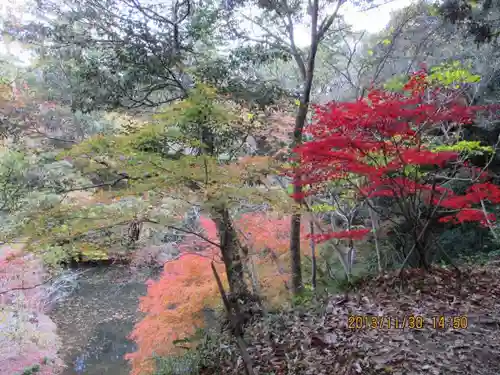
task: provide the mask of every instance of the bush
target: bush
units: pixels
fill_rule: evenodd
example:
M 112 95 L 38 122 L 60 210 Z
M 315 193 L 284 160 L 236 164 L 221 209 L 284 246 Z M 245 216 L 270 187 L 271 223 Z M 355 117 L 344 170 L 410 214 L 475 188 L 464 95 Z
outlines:
M 498 248 L 488 228 L 482 227 L 474 223 L 467 223 L 457 227 L 452 228 L 441 233 L 438 237 L 438 242 L 446 252 L 452 259 L 456 259 L 473 256 L 480 254 L 485 254 L 495 250 Z M 446 260 L 441 253 L 439 257 L 436 261 L 444 261 Z
M 496 244 L 494 239 L 489 229 L 481 226 L 476 223 L 463 223 L 459 226 L 445 229 L 439 228 L 440 232 L 433 235 L 437 242 L 431 244 L 435 248 L 429 253 L 434 255 L 433 263 L 449 263 L 448 257 L 444 254 L 442 250 L 453 260 L 460 260 L 476 258 L 488 258 L 488 254 L 495 251 L 500 248 L 500 244 Z M 398 238 L 392 237 L 380 241 L 379 244 L 382 266 L 386 269 L 391 269 L 398 268 L 404 260 L 405 253 L 400 250 L 404 245 L 405 251 L 409 250 L 412 244 L 411 239 L 406 243 Z M 369 253 L 367 260 L 367 267 L 369 272 L 376 272 L 377 268 L 377 259 L 375 249 Z M 408 266 L 412 266 L 411 261 Z
M 196 375 L 199 373 L 200 363 L 200 358 L 197 352 L 193 351 L 188 351 L 187 353 L 181 356 L 157 357 L 156 360 L 156 370 L 155 375 Z
M 23 371 L 22 375 L 32 375 L 40 372 L 40 365 L 36 364 L 32 366 L 27 368 Z

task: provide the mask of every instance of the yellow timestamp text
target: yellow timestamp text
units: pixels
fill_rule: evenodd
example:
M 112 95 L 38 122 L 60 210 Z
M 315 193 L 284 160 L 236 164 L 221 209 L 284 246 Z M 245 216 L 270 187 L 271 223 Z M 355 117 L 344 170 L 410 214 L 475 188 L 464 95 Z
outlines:
M 433 329 L 437 330 L 452 329 L 468 329 L 468 321 L 467 316 L 433 316 L 429 318 L 420 315 L 386 316 L 377 316 L 349 315 L 347 323 L 347 328 L 353 330 L 378 329 Z

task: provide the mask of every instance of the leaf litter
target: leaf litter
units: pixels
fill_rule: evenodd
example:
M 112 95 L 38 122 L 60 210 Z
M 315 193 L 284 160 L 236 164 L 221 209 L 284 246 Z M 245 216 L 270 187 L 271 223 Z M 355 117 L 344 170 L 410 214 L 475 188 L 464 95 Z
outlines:
M 246 330 L 246 338 L 256 374 L 267 375 L 314 375 L 352 375 L 356 374 L 383 375 L 453 375 L 457 374 L 478 375 L 500 375 L 500 284 L 500 270 L 495 264 L 479 267 L 461 269 L 461 273 L 443 268 L 433 268 L 429 273 L 416 269 L 405 270 L 400 277 L 395 273 L 364 279 L 347 295 L 332 296 L 326 299 L 320 310 L 301 311 L 293 310 L 270 314 L 253 322 Z M 385 319 L 399 319 L 400 325 L 404 316 L 423 317 L 423 327 L 415 329 L 406 328 L 370 328 L 352 329 L 348 322 L 350 317 L 381 316 Z M 234 345 L 231 357 L 219 358 L 218 369 L 203 369 L 203 374 L 231 375 L 244 374 L 243 364 Z M 463 317 L 467 317 L 467 328 L 453 328 L 453 317 L 457 318 L 454 322 L 465 324 Z M 444 317 L 445 328 L 435 326 L 439 317 Z

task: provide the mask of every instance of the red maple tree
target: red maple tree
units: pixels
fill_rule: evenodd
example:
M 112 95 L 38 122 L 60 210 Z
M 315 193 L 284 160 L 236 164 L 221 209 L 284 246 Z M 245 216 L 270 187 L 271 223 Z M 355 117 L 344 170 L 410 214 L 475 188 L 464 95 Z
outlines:
M 428 267 L 425 252 L 429 247 L 428 234 L 429 225 L 436 217 L 442 222 L 458 222 L 472 221 L 487 225 L 496 219 L 494 215 L 485 211 L 483 201 L 500 204 L 500 189 L 495 185 L 484 181 L 486 173 L 468 165 L 464 156 L 456 152 L 445 151 L 437 152 L 430 147 L 431 141 L 442 124 L 457 130 L 472 123 L 479 112 L 490 113 L 491 108 L 476 106 L 467 106 L 455 96 L 447 94 L 445 101 L 439 90 L 429 87 L 426 82 L 426 72 L 422 70 L 414 74 L 405 86 L 403 94 L 374 89 L 365 97 L 353 102 L 331 102 L 322 106 L 316 106 L 312 124 L 307 130 L 312 140 L 295 149 L 300 163 L 301 184 L 313 187 L 305 194 L 317 194 L 329 181 L 340 180 L 346 181 L 360 199 L 386 197 L 393 200 L 394 207 L 389 216 L 402 215 L 406 221 L 411 221 L 414 229 L 413 247 L 410 252 L 416 248 L 421 260 L 420 266 Z M 457 195 L 446 185 L 452 178 L 445 172 L 469 169 L 471 188 L 463 195 Z M 336 238 L 360 239 L 368 233 L 368 228 L 317 235 L 314 240 L 321 241 Z

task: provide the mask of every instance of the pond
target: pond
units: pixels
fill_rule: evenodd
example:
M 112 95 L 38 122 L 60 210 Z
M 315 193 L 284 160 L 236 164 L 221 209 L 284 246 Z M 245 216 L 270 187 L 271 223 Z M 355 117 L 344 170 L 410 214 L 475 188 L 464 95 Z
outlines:
M 90 268 L 85 270 L 80 277 L 77 290 L 52 310 L 49 314 L 58 327 L 58 333 L 62 340 L 62 349 L 60 354 L 67 366 L 62 375 L 128 375 L 130 370 L 127 361 L 123 358 L 125 354 L 135 350 L 134 343 L 127 339 L 134 325 L 140 318 L 140 314 L 137 310 L 140 296 L 145 295 L 146 291 L 145 280 L 156 277 L 158 273 L 148 269 L 132 272 L 128 266 L 111 266 Z

